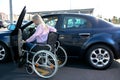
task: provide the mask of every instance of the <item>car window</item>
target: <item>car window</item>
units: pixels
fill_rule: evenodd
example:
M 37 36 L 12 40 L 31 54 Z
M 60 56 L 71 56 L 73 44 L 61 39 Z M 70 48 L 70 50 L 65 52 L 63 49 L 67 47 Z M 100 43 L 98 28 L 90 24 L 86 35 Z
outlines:
M 72 29 L 83 28 L 87 28 L 85 27 L 90 28 L 92 26 L 90 22 L 87 20 L 83 18 L 73 17 L 65 17 L 64 19 L 64 23 L 62 28 L 65 29 Z
M 51 17 L 43 18 L 44 22 L 48 25 L 54 27 L 55 27 L 56 24 L 58 20 L 58 17 L 54 17 L 56 16 L 52 17 L 54 16 Z
M 26 27 L 23 31 L 23 40 L 29 39 L 28 38 L 32 35 L 33 35 L 36 30 L 35 28 L 35 24 L 33 22 L 32 24 Z

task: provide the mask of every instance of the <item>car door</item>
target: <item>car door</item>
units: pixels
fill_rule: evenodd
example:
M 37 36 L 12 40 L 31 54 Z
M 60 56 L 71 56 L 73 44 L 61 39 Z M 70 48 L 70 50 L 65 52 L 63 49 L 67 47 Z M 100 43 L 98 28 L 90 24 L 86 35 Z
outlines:
M 22 34 L 21 36 L 22 33 L 21 32 L 21 28 L 22 22 L 26 13 L 26 7 L 24 7 L 18 19 L 15 29 L 11 32 L 10 37 L 10 48 L 11 54 L 14 60 L 17 61 L 19 58 L 18 59 L 20 52 L 21 51 L 23 50 L 20 50 L 19 46 L 20 47 L 22 46 L 18 43 L 22 43 L 18 41 L 21 39 L 22 39 Z M 19 31 L 21 34 L 19 35 Z
M 58 29 L 59 34 L 60 33 L 59 39 L 62 44 L 62 45 L 66 47 L 66 45 L 68 49 L 67 49 L 71 56 L 76 56 L 80 55 L 77 53 L 80 53 L 80 50 L 83 44 L 91 37 L 92 33 L 92 23 L 84 17 L 80 16 L 70 16 L 66 15 L 68 16 L 64 16 L 63 21 L 63 23 L 59 31 Z M 73 53 L 75 54 L 70 54 Z

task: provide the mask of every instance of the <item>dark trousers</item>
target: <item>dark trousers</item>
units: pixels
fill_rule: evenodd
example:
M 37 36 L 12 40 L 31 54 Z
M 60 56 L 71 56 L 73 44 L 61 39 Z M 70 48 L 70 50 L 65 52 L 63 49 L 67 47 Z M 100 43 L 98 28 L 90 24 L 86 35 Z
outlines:
M 35 45 L 36 44 L 35 40 L 34 42 L 28 43 L 29 42 L 24 43 L 23 48 L 24 49 L 30 51 L 30 50 L 34 52 L 36 52 L 40 50 L 49 50 L 49 48 L 45 46 L 37 45 L 39 44 Z M 34 47 L 33 48 L 33 46 L 34 46 Z M 32 49 L 31 50 L 31 48 L 32 48 Z

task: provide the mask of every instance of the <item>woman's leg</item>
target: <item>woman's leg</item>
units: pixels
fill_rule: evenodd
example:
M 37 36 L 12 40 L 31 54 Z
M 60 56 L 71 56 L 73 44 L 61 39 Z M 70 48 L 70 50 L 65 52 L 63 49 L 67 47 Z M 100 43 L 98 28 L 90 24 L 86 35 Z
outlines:
M 24 49 L 29 51 L 33 46 L 35 44 L 26 42 L 25 44 L 24 42 L 23 49 Z

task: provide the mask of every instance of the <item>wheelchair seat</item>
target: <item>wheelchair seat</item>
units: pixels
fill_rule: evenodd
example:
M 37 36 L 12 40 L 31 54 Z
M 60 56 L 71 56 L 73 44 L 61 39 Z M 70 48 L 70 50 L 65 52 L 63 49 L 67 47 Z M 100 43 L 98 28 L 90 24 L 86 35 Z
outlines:
M 34 49 L 40 50 L 43 49 L 51 51 L 51 52 L 55 49 L 57 40 L 58 40 L 58 33 L 56 32 L 49 32 L 47 42 L 45 43 L 35 43 L 31 49 L 29 50 L 32 51 Z M 45 48 L 44 49 L 44 47 L 45 47 Z

